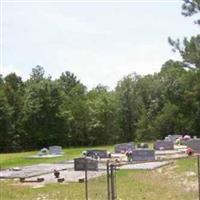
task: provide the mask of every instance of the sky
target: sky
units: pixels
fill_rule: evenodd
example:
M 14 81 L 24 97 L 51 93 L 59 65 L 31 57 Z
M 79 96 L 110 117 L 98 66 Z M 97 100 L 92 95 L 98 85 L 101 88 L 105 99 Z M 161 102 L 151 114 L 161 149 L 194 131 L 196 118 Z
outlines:
M 34 2 L 29 0 L 22 1 L 12 0 L 1 1 L 1 59 L 0 74 L 6 75 L 11 72 L 15 72 L 25 80 L 29 78 L 32 68 L 38 65 L 43 66 L 47 75 L 51 75 L 53 79 L 58 78 L 62 72 L 69 71 L 74 73 L 81 81 L 85 85 L 90 89 L 100 84 L 105 85 L 112 89 L 116 86 L 117 82 L 126 75 L 135 72 L 142 75 L 148 74 L 152 74 L 159 71 L 164 63 L 169 59 L 180 60 L 180 56 L 172 52 L 167 40 L 169 36 L 175 39 L 178 38 L 189 37 L 199 33 L 199 27 L 193 24 L 193 18 L 187 18 L 181 15 L 182 0 L 164 0 L 158 1 L 154 0 L 126 1 L 87 1 L 81 0 L 75 2 L 39 0 Z

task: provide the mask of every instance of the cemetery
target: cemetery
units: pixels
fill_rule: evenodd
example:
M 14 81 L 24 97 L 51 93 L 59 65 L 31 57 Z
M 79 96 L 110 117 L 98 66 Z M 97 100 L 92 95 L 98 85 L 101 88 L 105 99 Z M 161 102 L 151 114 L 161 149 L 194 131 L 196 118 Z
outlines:
M 0 183 L 3 184 L 7 180 L 14 181 L 16 185 L 21 185 L 24 187 L 38 188 L 39 187 L 49 187 L 48 184 L 57 184 L 61 186 L 67 184 L 87 184 L 90 189 L 95 187 L 90 185 L 95 180 L 97 188 L 98 186 L 98 180 L 104 179 L 104 185 L 106 188 L 106 178 L 108 171 L 108 167 L 115 166 L 114 173 L 120 174 L 122 172 L 127 170 L 129 174 L 133 171 L 138 171 L 137 173 L 147 173 L 144 171 L 152 171 L 153 174 L 157 174 L 165 169 L 167 171 L 178 162 L 187 160 L 191 162 L 200 148 L 199 139 L 192 139 L 188 141 L 187 146 L 180 145 L 176 145 L 176 140 L 172 141 L 165 138 L 164 140 L 158 140 L 151 144 L 143 143 L 135 145 L 133 142 L 114 145 L 113 147 L 105 148 L 95 148 L 83 150 L 87 153 L 81 155 L 81 151 L 72 160 L 65 159 L 52 163 L 42 163 L 44 159 L 39 159 L 39 164 L 35 164 L 22 166 L 16 166 L 0 169 Z M 61 147 L 53 146 L 42 150 L 43 155 L 61 155 L 65 156 L 67 155 Z M 188 157 L 187 151 L 188 147 L 194 150 L 193 155 Z M 26 156 L 27 162 L 33 161 L 37 161 L 37 158 L 29 160 Z M 56 157 L 48 159 L 61 159 L 62 157 Z M 88 189 L 88 195 L 94 193 L 89 190 Z M 120 183 L 120 179 L 116 177 L 116 181 Z M 114 188 L 118 186 L 115 184 Z M 120 197 L 119 188 L 118 190 L 119 195 Z M 110 157 L 108 155 L 110 151 Z M 140 172 L 141 170 L 145 172 Z
M 14 184 L 26 191 L 27 187 L 33 191 L 38 188 L 49 188 L 53 184 L 59 190 L 68 188 L 71 192 L 67 193 L 63 192 L 67 197 L 69 194 L 71 199 L 96 199 L 94 200 L 103 199 L 113 200 L 119 198 L 124 199 L 126 189 L 122 186 L 131 187 L 133 178 L 137 180 L 135 187 L 141 180 L 139 176 L 146 177 L 143 184 L 151 180 L 148 184 L 154 184 L 156 188 L 160 188 L 157 185 L 159 183 L 153 180 L 158 180 L 172 195 L 173 191 L 169 188 L 171 184 L 181 192 L 178 199 L 188 200 L 187 195 L 197 197 L 197 173 L 198 175 L 197 166 L 197 156 L 200 151 L 200 139 L 196 138 L 186 137 L 179 135 L 169 135 L 162 140 L 156 140 L 155 142 L 147 143 L 131 142 L 115 144 L 110 146 L 89 148 L 85 147 L 74 149 L 64 149 L 60 146 L 54 145 L 47 148 L 42 148 L 38 153 L 18 154 L 25 156 L 20 158 L 23 165 L 19 165 L 19 161 L 15 164 L 7 165 L 0 162 L 1 167 L 0 174 L 0 184 L 8 188 Z M 78 197 L 75 189 L 71 189 L 75 183 L 79 191 L 82 191 Z M 150 200 L 151 198 L 146 190 L 145 194 Z M 131 199 L 132 194 L 126 199 Z M 14 153 L 12 159 L 16 159 Z M 166 178 L 169 182 L 163 182 Z M 172 199 L 176 200 L 176 194 Z M 175 182 L 168 184 L 172 180 Z M 5 161 L 8 161 L 5 156 Z
M 27 159 L 27 158 L 35 155 L 31 155 L 24 157 L 24 161 L 29 162 L 40 162 L 37 164 L 32 164 L 21 166 L 16 165 L 9 167 L 5 167 L 0 170 L 0 183 L 5 185 L 9 184 L 6 180 L 11 181 L 26 190 L 26 187 L 37 188 L 48 188 L 52 184 L 56 184 L 60 189 L 65 187 L 69 188 L 73 187 L 73 184 L 79 184 L 75 186 L 82 190 L 83 188 L 83 193 L 78 197 L 72 196 L 76 193 L 69 194 L 76 199 L 85 199 L 85 183 L 87 187 L 89 197 L 94 195 L 93 192 L 96 192 L 96 197 L 93 198 L 98 200 L 102 196 L 103 199 L 107 199 L 107 184 L 106 177 L 108 177 L 108 171 L 117 175 L 109 175 L 109 177 L 114 177 L 116 184 L 112 185 L 116 190 L 116 194 L 113 193 L 112 189 L 109 190 L 111 195 L 115 200 L 122 195 L 125 188 L 122 191 L 123 185 L 121 181 L 126 177 L 120 179 L 120 174 L 127 173 L 130 175 L 135 176 L 134 174 L 142 174 L 147 177 L 149 173 L 158 178 L 162 172 L 167 171 L 162 176 L 170 177 L 172 167 L 179 166 L 183 162 L 194 162 L 199 145 L 199 139 L 194 139 L 188 140 L 188 146 L 176 145 L 176 140 L 172 141 L 166 139 L 150 143 L 139 143 L 136 145 L 132 142 L 119 144 L 107 147 L 97 148 L 83 148 L 73 156 L 69 155 L 71 151 L 67 151 L 61 147 L 56 146 L 52 146 L 47 149 L 40 150 L 43 154 L 39 156 L 52 155 L 63 155 L 58 157 Z M 196 176 L 194 171 L 194 165 L 191 169 L 187 169 L 187 173 L 192 176 Z M 188 157 L 187 148 L 191 148 L 194 149 L 194 154 Z M 194 185 L 192 188 L 188 187 L 190 191 L 197 191 L 197 185 L 192 182 L 190 183 Z M 46 163 L 45 159 L 50 159 L 55 162 Z M 126 179 L 127 184 L 133 185 L 132 184 L 128 177 Z M 151 184 L 157 184 L 151 180 Z M 169 187 L 166 183 L 161 183 L 168 187 Z M 183 190 L 184 197 L 187 196 Z M 99 187 L 100 191 L 96 191 Z M 148 195 L 148 191 L 146 191 L 147 197 Z M 81 151 L 85 152 L 84 155 Z M 7 187 L 13 187 L 8 185 Z M 110 171 L 111 169 L 115 171 Z
M 32 155 L 26 158 L 51 158 L 63 156 L 63 154 L 62 147 L 58 146 L 51 146 L 48 148 L 43 148 L 36 154 L 38 155 Z
M 0 200 L 200 200 L 200 32 L 200 0 L 130 0 L 126 1 L 116 0 L 58 0 L 0 0 L 1 31 L 0 42 Z

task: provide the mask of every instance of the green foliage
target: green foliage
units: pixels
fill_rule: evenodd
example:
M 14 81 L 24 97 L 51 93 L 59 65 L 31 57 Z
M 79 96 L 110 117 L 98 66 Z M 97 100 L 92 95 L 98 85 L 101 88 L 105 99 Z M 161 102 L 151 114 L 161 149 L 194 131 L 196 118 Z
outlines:
M 140 77 L 134 74 L 135 75 L 129 75 L 119 82 L 116 89 L 117 103 L 119 119 L 119 124 L 122 131 L 120 138 L 123 141 L 129 141 L 135 139 L 136 137 L 135 133 L 136 129 L 136 124 L 138 119 L 139 111 L 139 106 L 137 97 L 136 92 L 136 84 Z
M 192 36 L 190 39 L 184 38 L 182 42 L 181 41 L 180 39 L 174 40 L 169 37 L 168 40 L 170 44 L 171 44 L 173 48 L 172 50 L 174 51 L 178 51 L 180 54 L 185 64 L 185 66 L 184 67 L 200 69 L 200 35 L 196 35 L 198 36 Z M 184 2 L 182 6 L 182 14 L 187 17 L 189 16 L 189 17 L 195 14 L 199 14 L 200 12 L 200 0 L 183 0 Z M 200 25 L 200 21 L 199 19 L 194 22 L 198 24 L 199 25 Z
M 116 117 L 117 113 L 116 107 L 115 96 L 112 92 L 108 92 L 106 87 L 101 86 L 97 86 L 97 87 L 90 91 L 87 96 L 87 102 L 89 118 L 89 128 L 90 136 L 89 140 L 90 140 L 92 145 L 94 144 L 98 144 L 100 141 L 100 144 L 109 144 L 114 142 L 118 140 L 119 130 L 118 122 Z
M 69 146 L 103 145 L 112 143 L 136 140 L 153 140 L 157 138 L 162 138 L 169 134 L 178 133 L 187 133 L 199 136 L 200 130 L 200 126 L 199 122 L 200 118 L 200 71 L 191 69 L 186 71 L 184 63 L 175 61 L 169 60 L 162 67 L 161 71 L 153 75 L 139 76 L 135 74 L 126 76 L 120 81 L 114 91 L 108 91 L 107 87 L 99 85 L 94 89 L 87 91 L 86 87 L 77 79 L 75 75 L 69 72 L 63 73 L 59 79 L 53 81 L 50 77 L 46 78 L 44 73 L 44 69 L 36 67 L 28 80 L 24 82 L 15 74 L 11 74 L 5 77 L 1 77 L 0 88 L 0 131 L 1 137 L 0 141 L 1 151 L 13 151 L 37 149 L 56 144 L 64 147 Z
M 191 16 L 200 12 L 200 0 L 183 0 L 184 2 L 184 4 L 182 6 L 182 14 L 185 16 Z M 200 24 L 200 20 L 196 20 L 198 21 L 195 21 L 195 23 Z
M 200 35 L 196 35 L 198 36 L 194 36 L 189 39 L 185 38 L 184 38 L 182 43 L 179 39 L 175 41 L 170 38 L 168 39 L 169 43 L 173 46 L 173 51 L 178 51 L 182 57 L 185 63 L 184 67 L 191 68 L 195 68 L 200 69 Z

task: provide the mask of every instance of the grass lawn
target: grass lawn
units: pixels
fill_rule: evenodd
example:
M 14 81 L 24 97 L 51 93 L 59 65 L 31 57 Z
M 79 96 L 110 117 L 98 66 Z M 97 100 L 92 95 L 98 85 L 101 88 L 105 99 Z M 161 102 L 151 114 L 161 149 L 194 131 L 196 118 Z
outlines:
M 52 163 L 56 162 L 69 160 L 80 156 L 82 152 L 83 151 L 87 149 L 106 149 L 109 151 L 113 151 L 113 146 L 99 146 L 97 147 L 86 147 L 72 148 L 68 148 L 64 149 L 64 156 L 55 158 L 27 158 L 28 156 L 35 155 L 39 152 L 37 151 L 28 152 L 18 153 L 10 153 L 0 154 L 0 168 L 3 169 L 11 167 L 22 166 L 35 164 L 44 163 Z
M 117 171 L 116 182 L 117 194 L 118 200 L 198 200 L 197 187 L 197 169 L 196 158 L 189 158 L 175 161 L 173 164 L 152 171 L 130 170 L 132 171 L 124 170 Z M 32 188 L 28 186 L 19 185 L 16 181 L 10 180 L 6 180 L 4 181 L 0 181 L 0 200 L 80 200 L 85 199 L 85 185 L 82 183 L 58 184 L 50 184 L 40 188 Z M 89 200 L 106 200 L 106 175 L 92 180 L 88 182 L 89 194 Z M 33 160 L 25 159 L 23 157 L 35 153 L 34 152 L 30 153 L 8 154 L 7 159 L 6 158 L 7 154 L 3 154 L 3 160 L 1 162 L 4 167 L 32 164 Z M 65 149 L 66 157 L 65 159 L 70 159 L 79 155 L 81 151 L 86 148 L 72 148 L 70 149 Z M 57 159 L 48 159 L 44 162 L 53 162 L 58 161 Z M 35 163 L 42 161 L 37 159 L 36 159 Z M 8 159 L 13 159 L 13 162 L 9 162 Z M 112 147 L 105 147 L 111 150 Z M 22 161 L 22 163 L 17 163 Z

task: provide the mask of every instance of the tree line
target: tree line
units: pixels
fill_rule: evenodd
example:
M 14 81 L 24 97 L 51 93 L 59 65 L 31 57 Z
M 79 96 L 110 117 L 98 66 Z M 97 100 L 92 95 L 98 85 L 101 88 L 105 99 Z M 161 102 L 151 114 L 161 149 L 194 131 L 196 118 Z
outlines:
M 136 141 L 146 141 L 164 137 L 169 134 L 178 133 L 200 136 L 200 35 L 186 38 L 182 41 L 169 38 L 169 41 L 172 46 L 174 51 L 178 51 L 182 57 L 182 61 L 169 60 L 163 64 L 160 72 L 149 75 L 142 76 L 137 74 L 129 74 L 119 81 L 115 89 L 111 91 L 105 86 L 100 85 L 90 90 L 72 73 L 68 71 L 62 73 L 58 79 L 53 79 L 45 74 L 44 68 L 40 66 L 33 68 L 29 78 L 25 81 L 15 73 L 11 73 L 4 77 L 0 74 L 0 151 L 5 152 L 38 149 L 52 145 L 60 145 L 64 147 L 71 146 L 102 145 L 135 140 Z M 192 16 L 200 11 L 200 0 L 185 0 L 182 9 L 184 16 Z M 194 22 L 199 25 L 199 19 Z

